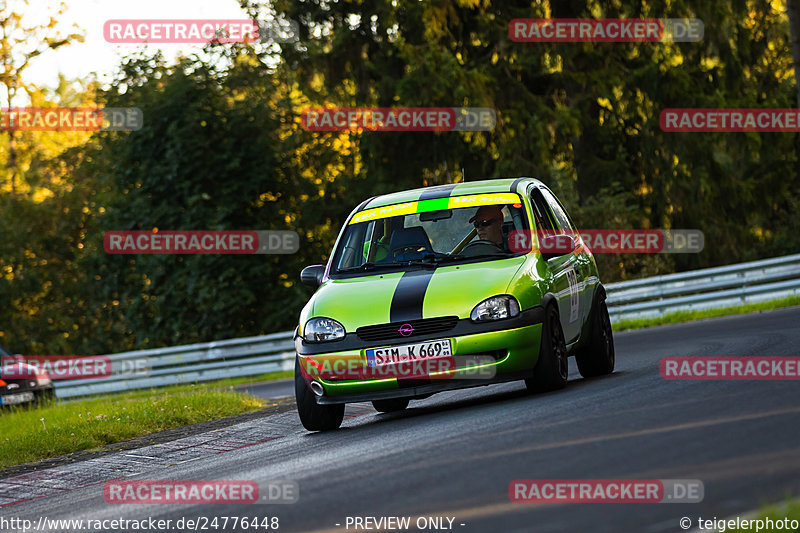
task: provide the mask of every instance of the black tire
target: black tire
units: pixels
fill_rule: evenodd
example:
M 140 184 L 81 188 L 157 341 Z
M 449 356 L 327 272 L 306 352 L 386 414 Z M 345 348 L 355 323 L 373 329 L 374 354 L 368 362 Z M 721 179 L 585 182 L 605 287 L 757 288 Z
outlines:
M 544 392 L 561 389 L 567 385 L 568 375 L 568 357 L 565 339 L 559 318 L 558 311 L 554 305 L 549 305 L 546 309 L 538 361 L 534 369 L 534 376 L 525 380 L 528 390 L 532 392 Z
M 301 373 L 299 363 L 296 359 L 295 368 L 295 389 L 296 401 L 298 412 L 302 424 L 308 431 L 325 431 L 338 429 L 342 422 L 345 408 L 345 404 L 321 405 L 317 404 L 314 394 L 309 388 Z
M 407 408 L 410 400 L 407 398 L 395 398 L 391 399 L 377 400 L 371 402 L 373 406 L 378 412 L 387 413 L 401 411 Z
M 598 294 L 593 308 L 588 342 L 576 352 L 576 362 L 580 373 L 585 379 L 613 373 L 615 364 L 615 354 L 611 324 L 605 299 L 603 294 Z

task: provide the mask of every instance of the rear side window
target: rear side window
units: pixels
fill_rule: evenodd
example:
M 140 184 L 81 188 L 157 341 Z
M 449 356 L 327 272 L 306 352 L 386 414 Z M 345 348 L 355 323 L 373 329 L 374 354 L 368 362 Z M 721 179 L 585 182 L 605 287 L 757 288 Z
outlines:
M 553 194 L 549 190 L 543 189 L 541 192 L 549 205 L 558 225 L 559 229 L 566 232 L 570 232 L 574 230 L 569 218 L 560 203 Z
M 555 229 L 555 220 L 539 188 L 534 188 L 531 192 L 530 196 L 532 201 L 532 206 L 537 228 L 540 229 L 551 230 Z

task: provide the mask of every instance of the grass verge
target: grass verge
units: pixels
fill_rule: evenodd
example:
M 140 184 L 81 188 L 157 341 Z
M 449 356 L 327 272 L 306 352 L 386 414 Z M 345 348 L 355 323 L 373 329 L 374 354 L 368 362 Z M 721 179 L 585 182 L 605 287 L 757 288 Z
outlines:
M 777 532 L 798 531 L 798 529 L 790 529 L 790 527 L 784 527 L 787 518 L 790 526 L 792 521 L 800 521 L 800 500 L 790 500 L 785 503 L 780 505 L 771 505 L 758 512 L 755 516 L 749 516 L 745 519 L 752 520 L 761 520 L 760 527 L 760 531 L 767 533 L 772 532 Z M 744 529 L 726 529 L 730 533 L 746 532 L 750 533 L 756 530 L 758 522 L 752 522 L 747 525 L 751 527 Z M 773 524 L 770 524 L 767 519 L 772 520 Z M 780 527 L 776 524 L 780 522 Z
M 229 378 L 207 383 L 214 384 L 219 387 L 228 387 L 237 385 L 263 382 L 294 377 L 294 370 L 288 370 L 286 371 L 280 371 L 262 374 L 257 376 L 248 376 L 233 378 Z
M 763 311 L 800 305 L 800 296 L 791 296 L 785 298 L 733 307 L 692 311 L 681 311 L 665 314 L 659 317 L 635 319 L 625 319 L 612 323 L 613 330 L 618 331 L 643 328 L 660 325 L 686 322 L 708 318 L 742 314 Z
M 246 394 L 230 390 L 219 390 L 219 384 L 181 385 L 159 389 L 135 391 L 107 396 L 85 398 L 68 402 L 54 402 L 37 407 L 7 409 L 0 416 L 0 468 L 95 448 L 163 430 L 259 410 L 266 402 Z
M 256 383 L 267 381 L 282 379 L 295 376 L 293 371 L 279 371 L 253 376 L 248 376 L 201 382 L 194 382 L 157 388 L 142 389 L 112 393 L 107 394 L 108 398 L 116 400 L 119 397 L 131 398 L 144 397 L 149 397 L 156 393 L 166 390 L 171 394 L 181 393 L 183 392 L 192 393 L 199 388 L 211 390 L 228 390 L 237 385 Z M 70 402 L 93 398 L 93 396 L 84 396 L 74 400 L 70 397 L 62 401 Z

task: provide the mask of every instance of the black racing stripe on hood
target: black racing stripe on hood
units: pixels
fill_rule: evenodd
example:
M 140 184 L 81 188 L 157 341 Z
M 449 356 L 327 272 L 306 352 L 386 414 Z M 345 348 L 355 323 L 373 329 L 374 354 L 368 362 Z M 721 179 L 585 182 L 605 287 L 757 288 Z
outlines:
M 447 197 L 449 196 L 452 190 L 458 184 L 445 184 L 447 185 L 435 186 L 430 188 L 426 190 L 420 195 L 419 200 L 420 201 L 431 199 Z
M 421 270 L 405 272 L 399 281 L 393 295 L 390 310 L 390 322 L 397 322 L 422 319 L 423 317 L 422 311 L 425 294 L 434 271 L 425 269 L 427 270 Z

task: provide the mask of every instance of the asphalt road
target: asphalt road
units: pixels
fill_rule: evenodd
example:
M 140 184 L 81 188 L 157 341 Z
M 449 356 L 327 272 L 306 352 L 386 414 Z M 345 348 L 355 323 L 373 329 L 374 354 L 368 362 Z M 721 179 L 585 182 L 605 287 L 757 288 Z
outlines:
M 573 361 L 569 386 L 562 391 L 536 396 L 526 395 L 522 382 L 442 394 L 415 403 L 404 413 L 381 416 L 365 405 L 348 406 L 349 417 L 340 431 L 321 434 L 305 433 L 293 411 L 257 421 L 264 433 L 252 437 L 260 443 L 182 462 L 168 458 L 158 468 L 143 466 L 126 470 L 131 479 L 246 479 L 260 482 L 284 478 L 300 483 L 299 503 L 290 505 L 109 505 L 102 498 L 102 483 L 79 488 L 62 487 L 58 493 L 0 508 L 0 517 L 109 519 L 114 518 L 165 518 L 229 516 L 278 516 L 281 531 L 346 531 L 346 516 L 411 516 L 438 516 L 454 518 L 453 530 L 468 532 L 669 532 L 680 531 L 679 518 L 721 518 L 741 514 L 800 490 L 800 381 L 664 381 L 659 374 L 659 359 L 665 356 L 800 356 L 800 307 L 759 314 L 725 318 L 616 334 L 617 370 L 611 377 L 581 380 Z M 508 487 L 512 479 L 626 478 L 699 479 L 706 485 L 704 501 L 692 504 L 637 503 L 529 504 L 509 502 Z M 291 385 L 285 382 L 263 390 L 275 395 Z
M 294 398 L 293 378 L 261 382 L 241 385 L 233 387 L 239 391 L 246 392 L 257 397 L 266 399 L 289 398 Z

